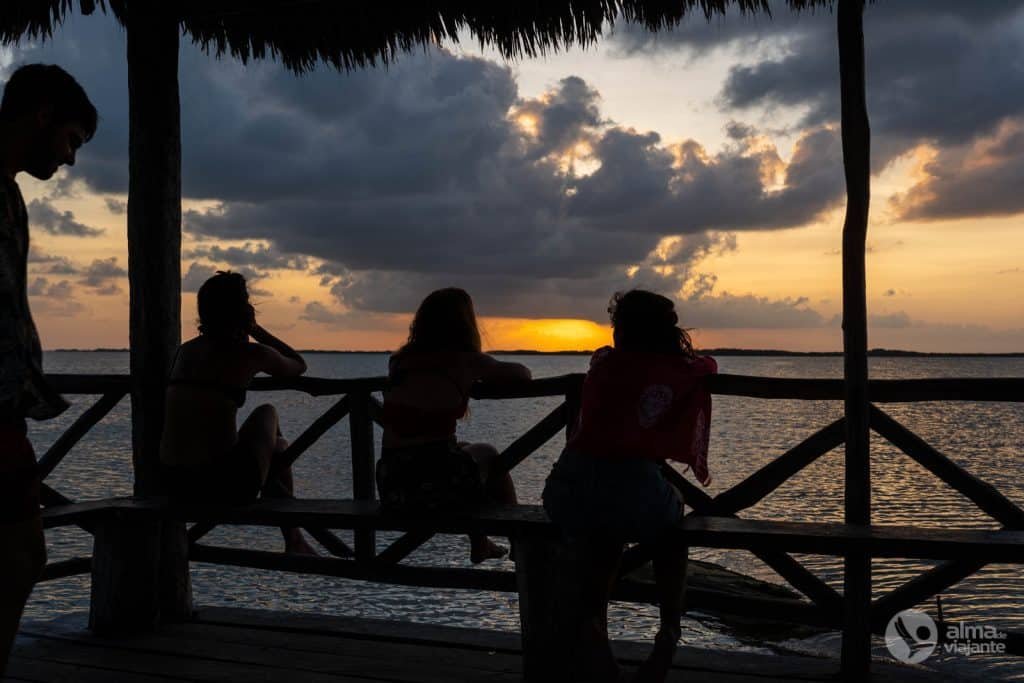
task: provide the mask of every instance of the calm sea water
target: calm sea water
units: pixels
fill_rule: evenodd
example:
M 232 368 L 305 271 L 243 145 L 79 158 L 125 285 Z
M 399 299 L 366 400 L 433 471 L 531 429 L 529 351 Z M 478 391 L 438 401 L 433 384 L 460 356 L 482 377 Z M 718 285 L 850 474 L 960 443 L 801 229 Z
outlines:
M 474 591 L 419 589 L 254 570 L 193 565 L 196 604 L 243 606 L 410 620 L 461 626 L 519 630 L 515 595 Z M 1020 505 L 1024 505 L 1024 408 L 1023 404 L 950 402 L 889 405 L 882 407 L 909 428 Z M 719 493 L 842 414 L 840 402 L 775 401 L 730 397 L 715 397 L 710 460 L 714 481 L 708 493 Z M 882 439 L 872 440 L 873 518 L 878 523 L 995 528 L 993 521 Z M 129 401 L 125 400 L 75 448 L 47 482 L 76 500 L 130 494 Z M 945 618 L 1024 631 L 1024 567 L 991 565 L 942 595 Z M 752 518 L 842 521 L 842 452 L 839 448 L 820 459 L 744 515 Z M 306 498 L 342 498 L 351 496 L 348 428 L 343 421 L 302 456 L 295 468 L 297 493 Z M 460 426 L 461 438 L 506 446 L 558 404 L 558 398 L 473 402 L 470 416 Z M 871 359 L 871 376 L 877 378 L 981 377 L 1024 377 L 1024 359 L 952 358 Z M 768 643 L 704 617 L 686 620 L 686 644 L 767 652 L 777 647 L 837 653 L 839 635 L 829 633 Z M 779 377 L 841 377 L 840 358 L 721 357 L 722 372 Z M 26 616 L 42 619 L 88 608 L 88 576 L 43 583 L 33 594 Z M 296 435 L 331 404 L 331 397 L 313 398 L 295 392 L 251 393 L 242 415 L 265 401 L 277 405 L 286 437 Z M 990 679 L 1024 680 L 1024 657 L 935 655 L 926 662 L 929 666 Z M 45 359 L 48 373 L 125 373 L 129 364 L 126 352 L 52 352 Z M 310 376 L 353 377 L 385 374 L 385 354 L 310 354 Z M 538 503 L 543 481 L 565 440 L 559 435 L 514 471 L 515 482 L 523 502 Z M 616 637 L 649 639 L 657 629 L 656 612 L 647 606 L 619 605 L 612 612 L 610 625 Z M 439 536 L 413 555 L 410 561 L 429 565 L 468 566 L 468 543 L 463 537 Z M 262 529 L 217 529 L 206 538 L 208 542 L 274 550 L 282 544 L 275 531 Z M 783 582 L 751 555 L 740 551 L 695 550 L 694 555 L 768 581 Z M 905 582 L 930 564 L 897 560 L 876 560 L 873 567 L 876 596 Z M 31 436 L 40 454 L 95 398 L 75 395 L 73 408 L 58 420 L 30 425 Z M 90 536 L 74 528 L 48 531 L 51 560 L 91 553 Z M 526 356 L 519 358 L 539 377 L 586 371 L 586 356 Z M 807 565 L 841 591 L 841 562 L 827 558 L 803 556 Z M 877 655 L 888 656 L 883 643 L 877 642 Z M 392 536 L 381 534 L 378 542 L 382 547 Z M 511 570 L 510 561 L 491 564 Z

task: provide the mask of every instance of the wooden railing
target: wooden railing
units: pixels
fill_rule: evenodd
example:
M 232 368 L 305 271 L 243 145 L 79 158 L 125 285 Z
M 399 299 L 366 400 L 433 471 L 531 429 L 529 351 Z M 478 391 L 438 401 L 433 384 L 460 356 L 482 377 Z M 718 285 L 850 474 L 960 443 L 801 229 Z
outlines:
M 191 560 L 330 575 L 409 585 L 515 591 L 515 574 L 496 570 L 425 567 L 401 564 L 434 534 L 418 531 L 405 533 L 378 552 L 374 530 L 355 529 L 353 547 L 327 529 L 306 529 L 333 557 L 313 560 L 276 553 L 200 544 L 213 525 L 196 523 L 188 531 Z M 291 464 L 336 424 L 349 418 L 353 497 L 357 500 L 375 499 L 373 423 L 381 424 L 381 405 L 373 393 L 386 387 L 386 378 L 335 379 L 304 377 L 291 380 L 255 379 L 251 391 L 290 390 L 338 398 L 290 444 L 284 459 Z M 683 493 L 691 514 L 734 517 L 763 500 L 797 473 L 845 441 L 845 421 L 840 419 L 821 428 L 731 488 L 712 497 L 665 464 L 665 474 Z M 980 480 L 874 405 L 870 406 L 870 428 L 968 499 L 1005 529 L 1024 529 L 1024 511 L 992 486 Z M 583 374 L 538 379 L 512 387 L 474 387 L 470 395 L 480 400 L 562 396 L 565 400 L 500 452 L 504 467 L 511 470 L 573 422 L 577 413 Z M 1024 378 L 968 379 L 872 380 L 868 390 L 873 403 L 929 401 L 1024 401 Z M 844 605 L 843 596 L 788 553 L 761 549 L 753 553 L 807 599 L 806 605 L 770 605 L 772 617 L 839 627 Z M 54 385 L 65 394 L 102 394 L 95 404 L 86 409 L 39 460 L 45 479 L 72 450 L 77 442 L 128 393 L 128 377 L 104 375 L 53 375 Z M 926 571 L 873 601 L 869 615 L 873 630 L 880 631 L 894 613 L 930 598 L 981 569 L 985 563 L 969 558 L 948 561 Z M 721 374 L 708 379 L 713 394 L 783 400 L 843 400 L 842 380 L 772 378 Z M 696 599 L 689 606 L 762 615 L 768 606 L 756 599 L 718 603 Z M 43 580 L 89 572 L 89 556 L 49 563 Z M 621 566 L 625 575 L 650 559 L 644 547 L 630 548 Z M 654 592 L 624 583 L 618 588 L 618 598 L 652 602 Z M 43 483 L 43 502 L 46 507 L 66 505 L 74 501 Z

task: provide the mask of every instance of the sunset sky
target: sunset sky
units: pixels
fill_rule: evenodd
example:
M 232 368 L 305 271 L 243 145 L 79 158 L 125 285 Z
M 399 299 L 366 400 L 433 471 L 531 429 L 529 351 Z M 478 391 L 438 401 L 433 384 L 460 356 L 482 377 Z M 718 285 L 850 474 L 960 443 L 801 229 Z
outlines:
M 459 43 L 405 55 L 390 67 L 342 74 L 325 67 L 299 78 L 272 62 L 241 63 L 207 56 L 184 36 L 181 51 L 183 178 L 183 336 L 195 333 L 195 288 L 216 269 L 232 268 L 248 275 L 263 324 L 300 348 L 386 350 L 401 344 L 417 302 L 435 287 L 462 286 L 474 296 L 489 348 L 590 349 L 609 341 L 606 306 L 613 291 L 641 286 L 672 296 L 700 346 L 840 350 L 841 230 L 844 196 L 838 126 L 838 69 L 833 16 L 827 12 L 791 16 L 780 6 L 771 18 L 691 19 L 673 32 L 653 36 L 623 24 L 596 47 L 508 63 L 467 37 Z M 868 6 L 865 21 L 874 177 L 868 260 L 869 346 L 929 351 L 1024 351 L 1024 232 L 1024 1 L 901 0 Z M 73 167 L 45 184 L 20 175 L 33 230 L 29 293 L 45 347 L 126 347 L 128 334 L 126 215 L 128 116 L 124 34 L 112 18 L 72 16 L 50 41 L 4 50 L 1 79 L 22 62 L 59 63 L 78 77 L 100 110 L 100 127 Z

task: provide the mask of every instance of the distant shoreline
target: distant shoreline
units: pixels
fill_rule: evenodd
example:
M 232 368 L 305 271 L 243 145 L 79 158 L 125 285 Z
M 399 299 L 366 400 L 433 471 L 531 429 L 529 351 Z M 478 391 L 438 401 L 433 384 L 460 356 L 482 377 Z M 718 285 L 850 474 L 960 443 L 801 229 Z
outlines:
M 700 353 L 715 356 L 805 357 L 840 357 L 844 354 L 840 351 L 810 351 L 806 352 L 768 349 L 713 348 L 715 349 L 699 349 Z M 880 348 L 867 351 L 869 357 L 975 357 L 1008 358 L 1024 357 L 1024 352 L 987 353 L 977 352 L 922 352 Z M 495 355 L 579 356 L 587 356 L 592 354 L 593 350 L 566 351 L 503 350 L 488 351 Z M 390 351 L 303 349 L 299 353 L 308 354 L 386 354 Z M 124 353 L 130 350 L 126 348 L 97 348 L 91 349 L 60 348 L 46 350 L 50 352 L 115 352 Z

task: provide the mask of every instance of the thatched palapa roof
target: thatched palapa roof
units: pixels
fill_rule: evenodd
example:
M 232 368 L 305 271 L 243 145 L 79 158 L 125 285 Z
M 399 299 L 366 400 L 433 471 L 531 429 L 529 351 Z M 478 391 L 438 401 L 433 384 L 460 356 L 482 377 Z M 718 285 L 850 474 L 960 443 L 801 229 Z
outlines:
M 506 2 L 486 0 L 419 0 L 409 4 L 352 2 L 344 0 L 76 0 L 6 0 L 0 20 L 0 40 L 9 45 L 25 37 L 48 37 L 65 16 L 76 9 L 87 15 L 100 8 L 125 25 L 130 10 L 150 12 L 157 6 L 172 12 L 192 39 L 216 55 L 229 54 L 242 60 L 273 58 L 299 73 L 323 62 L 344 70 L 392 61 L 398 53 L 452 39 L 467 31 L 482 43 L 494 47 L 507 57 L 533 56 L 572 45 L 589 45 L 615 22 L 636 23 L 654 32 L 673 27 L 690 13 L 700 13 L 709 19 L 732 8 L 744 13 L 771 13 L 769 0 L 514 0 Z M 779 0 L 793 10 L 833 7 L 835 0 Z

